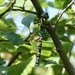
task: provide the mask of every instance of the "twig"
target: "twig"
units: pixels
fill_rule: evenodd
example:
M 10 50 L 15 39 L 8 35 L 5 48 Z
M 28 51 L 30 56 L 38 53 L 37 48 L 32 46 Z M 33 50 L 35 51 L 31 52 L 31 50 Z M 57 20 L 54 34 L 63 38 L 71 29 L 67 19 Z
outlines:
M 12 9 L 12 11 L 18 11 L 30 13 L 37 15 L 37 12 L 30 11 L 30 10 L 18 9 Z
M 26 0 L 24 0 L 23 7 L 23 9 L 26 2 Z
M 13 6 L 18 8 L 14 9 L 13 7 L 12 11 L 18 11 L 30 13 L 37 15 L 37 12 L 32 11 L 28 10 L 27 11 L 24 7 L 25 3 L 24 1 L 22 8 L 21 6 Z M 27 0 L 25 0 L 25 1 L 26 1 Z
M 8 40 L 0 40 L 0 42 L 11 42 Z
M 12 64 L 15 60 L 21 53 L 22 52 L 19 52 L 15 54 L 12 58 L 7 66 L 8 67 L 12 65 Z
M 10 7 L 5 11 L 1 14 L 0 15 L 0 19 L 8 12 L 11 10 L 12 10 L 13 7 L 16 2 L 16 0 L 13 1 L 15 2 L 12 2 Z
M 58 22 L 62 16 L 65 11 L 73 4 L 75 0 L 72 0 L 66 7 L 65 9 L 64 7 L 64 9 L 59 15 L 57 18 L 57 19 L 55 23 L 55 30 L 56 28 L 56 27 L 58 23 Z

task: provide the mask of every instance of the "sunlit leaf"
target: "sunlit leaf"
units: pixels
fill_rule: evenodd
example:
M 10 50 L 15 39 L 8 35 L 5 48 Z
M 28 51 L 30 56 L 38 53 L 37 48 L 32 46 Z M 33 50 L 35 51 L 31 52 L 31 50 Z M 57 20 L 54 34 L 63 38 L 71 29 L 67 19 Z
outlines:
M 75 5 L 72 5 L 72 9 L 75 13 Z
M 44 7 L 48 7 L 48 6 L 47 2 L 44 2 L 40 4 Z
M 8 9 L 6 8 L 8 7 L 0 7 L 0 14 L 1 14 Z
M 9 68 L 8 71 L 8 75 L 28 75 L 31 71 L 35 64 L 35 56 L 30 57 L 29 59 L 22 62 Z
M 0 5 L 3 1 L 5 0 L 0 0 Z
M 36 51 L 38 46 L 36 41 L 32 40 L 31 43 L 32 46 L 34 51 Z
M 66 0 L 55 0 L 54 2 L 54 6 L 58 8 L 63 8 L 63 5 Z
M 64 68 L 58 65 L 52 65 L 53 70 L 54 74 L 55 75 L 60 75 L 58 74 L 62 75 L 62 69 Z M 57 68 L 58 68 L 58 69 L 57 70 Z
M 42 56 L 46 56 L 46 57 L 51 55 L 52 53 L 49 48 L 49 51 L 47 47 L 46 48 L 46 49 L 43 48 L 45 47 L 41 48 L 45 50 L 43 50 L 41 50 L 41 54 Z

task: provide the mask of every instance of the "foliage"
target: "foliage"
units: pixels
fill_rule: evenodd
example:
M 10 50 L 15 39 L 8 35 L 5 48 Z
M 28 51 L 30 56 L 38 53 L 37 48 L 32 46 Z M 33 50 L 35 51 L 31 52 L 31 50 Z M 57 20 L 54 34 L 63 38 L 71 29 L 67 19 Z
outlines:
M 45 29 L 43 32 L 42 48 L 40 61 L 39 66 L 40 67 L 35 67 L 36 56 L 35 56 L 37 53 L 39 33 L 39 28 L 41 24 L 40 20 L 41 19 L 37 18 L 36 11 L 34 11 L 34 8 L 31 2 L 31 0 L 17 0 L 16 1 L 15 5 L 14 6 L 14 2 L 12 6 L 12 2 L 16 0 L 14 0 L 9 0 L 9 2 L 4 2 L 4 0 L 0 0 L 0 35 L 0 55 L 0 75 L 68 75 L 67 71 L 65 69 L 64 71 L 64 66 L 61 60 L 59 55 L 58 54 L 55 50 L 55 47 L 53 42 L 47 31 Z M 64 12 L 68 17 L 69 18 L 63 17 L 63 16 L 59 19 L 58 24 L 56 28 L 56 32 L 60 40 L 65 51 L 68 56 L 69 57 L 73 56 L 74 58 L 75 53 L 72 53 L 72 48 L 74 47 L 75 39 L 75 38 L 73 39 L 70 37 L 75 37 L 75 4 L 73 4 Z M 62 12 L 71 1 L 72 0 L 54 0 L 53 2 L 45 0 L 39 0 L 40 3 L 43 9 L 47 9 L 51 7 L 52 9 L 54 8 L 58 10 L 62 10 Z M 49 16 L 49 21 L 54 28 L 55 21 L 56 23 L 57 18 L 60 14 L 56 13 L 58 14 L 51 18 Z M 21 24 L 20 22 L 21 21 L 15 22 L 17 20 L 14 18 L 18 17 L 16 16 L 22 17 Z M 6 67 L 3 65 L 9 61 L 8 65 L 6 65 Z M 19 31 L 20 32 L 17 32 L 18 28 L 19 27 L 20 28 Z M 48 15 L 49 13 L 52 10 L 49 10 Z M 4 13 L 5 12 L 4 16 L 2 13 Z M 17 25 L 17 22 L 18 23 L 18 27 Z M 17 18 L 18 21 L 19 18 Z M 20 24 L 23 26 L 20 26 Z M 21 28 L 22 31 L 20 31 Z M 73 63 L 73 61 L 70 62 Z M 71 64 L 74 65 L 75 65 L 75 64 Z M 52 15 L 51 13 L 50 15 Z M 10 62 L 10 66 L 9 64 Z M 6 59 L 6 62 L 5 61 Z

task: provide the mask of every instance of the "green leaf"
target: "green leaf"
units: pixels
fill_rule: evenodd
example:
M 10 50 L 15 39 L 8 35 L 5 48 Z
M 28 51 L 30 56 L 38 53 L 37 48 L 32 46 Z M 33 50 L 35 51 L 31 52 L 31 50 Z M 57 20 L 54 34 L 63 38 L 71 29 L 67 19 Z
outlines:
M 70 0 L 55 0 L 54 2 L 54 6 L 61 9 L 67 8 L 65 7 L 72 1 Z
M 22 24 L 23 24 L 28 27 L 29 27 L 31 23 L 33 20 L 33 16 L 34 15 L 30 14 L 22 19 Z
M 9 49 L 9 52 L 16 52 L 15 48 L 13 44 L 14 43 L 8 42 L 0 42 L 0 47 L 2 52 L 8 51 Z
M 37 43 L 37 41 L 33 40 L 30 42 L 34 51 L 36 51 L 38 46 Z
M 63 8 L 67 8 L 65 7 L 73 0 L 65 0 L 64 5 L 63 3 Z
M 3 58 L 0 58 L 0 65 L 2 65 L 6 63 Z
M 0 0 L 0 5 L 3 1 L 5 0 Z
M 13 32 L 15 32 L 16 28 L 16 26 L 13 21 L 13 19 L 11 19 L 5 20 L 4 18 L 0 20 L 0 31 Z
M 72 43 L 67 42 L 63 42 L 62 45 L 66 53 L 69 53 L 72 47 Z
M 62 75 L 62 69 L 64 68 L 59 65 L 52 65 L 52 70 L 53 68 L 54 75 Z
M 8 69 L 8 75 L 28 75 L 31 71 L 35 64 L 35 56 L 30 57 L 29 59 L 22 62 L 9 68 Z
M 19 46 L 20 47 L 16 49 L 18 50 L 16 51 L 21 52 L 29 53 L 30 51 L 31 50 L 27 48 L 29 47 Z
M 48 2 L 48 4 L 50 7 L 54 7 L 53 2 Z
M 47 57 L 48 57 L 52 54 L 52 50 L 53 44 L 48 40 L 49 41 L 44 41 L 42 42 L 42 46 L 41 55 Z
M 2 18 L 4 19 L 2 19 L 3 21 L 6 25 L 7 26 L 6 29 L 7 32 L 15 32 L 16 30 L 17 29 L 15 24 L 12 18 L 6 19 Z
M 46 7 L 48 7 L 48 3 L 43 1 L 41 4 L 41 6 Z
M 7 10 L 7 7 L 0 7 L 0 14 L 1 14 Z
M 72 19 L 72 24 L 75 25 L 75 18 Z
M 62 7 L 63 9 L 63 4 L 64 4 L 66 0 L 55 0 L 54 2 L 54 6 L 61 9 Z
M 60 37 L 60 40 L 67 42 L 68 42 L 72 43 L 68 37 L 67 36 L 64 36 Z
M 8 33 L 6 32 L 2 32 L 5 37 L 11 42 L 15 45 L 23 44 L 24 42 L 20 35 L 17 34 L 13 32 Z
M 0 75 L 7 75 L 7 68 L 4 66 L 0 66 Z
M 75 13 L 75 5 L 73 3 L 72 8 L 72 9 Z
M 51 24 L 55 23 L 56 20 L 58 16 L 57 15 L 53 17 L 50 21 L 50 23 L 53 23 Z
M 65 29 L 66 23 L 66 19 L 61 19 L 58 23 L 58 24 L 56 29 L 58 34 L 62 36 L 65 34 L 66 30 Z
M 41 55 L 47 57 L 51 55 L 52 53 L 50 50 L 50 48 L 46 47 L 43 47 L 41 51 Z M 49 49 L 49 50 L 48 50 L 48 49 Z

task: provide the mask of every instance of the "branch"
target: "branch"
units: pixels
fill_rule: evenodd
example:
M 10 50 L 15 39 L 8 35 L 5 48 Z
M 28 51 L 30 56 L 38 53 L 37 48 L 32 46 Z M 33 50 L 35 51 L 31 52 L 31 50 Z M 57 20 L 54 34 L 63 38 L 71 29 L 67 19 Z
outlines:
M 12 64 L 15 60 L 21 53 L 22 52 L 19 52 L 15 54 L 12 58 L 7 66 L 8 67 L 12 65 Z
M 67 57 L 66 53 L 65 53 L 61 43 L 59 39 L 54 30 L 48 21 L 45 21 L 44 24 L 45 25 L 47 30 L 51 37 L 55 45 L 56 49 L 56 50 L 59 54 L 65 66 L 65 68 L 69 74 L 70 75 L 75 75 L 74 70 L 70 62 L 69 63 L 69 59 Z M 35 8 L 38 14 L 38 16 L 41 16 L 44 12 L 41 6 L 38 1 L 39 0 L 31 0 L 31 1 Z M 38 10 L 38 8 L 39 8 L 39 9 Z
M 16 2 L 16 0 L 13 1 L 15 2 L 12 2 L 9 8 L 1 14 L 0 15 L 0 19 L 8 12 L 11 10 L 12 10 L 13 7 Z
M 70 75 L 75 75 L 74 70 L 65 52 L 59 39 L 55 32 L 52 28 L 50 24 L 48 23 L 47 22 L 47 27 L 46 28 L 52 39 L 56 47 L 56 50 L 60 56 L 65 66 L 65 68 L 69 74 Z
M 67 8 L 63 8 L 65 9 L 59 14 L 55 23 L 55 30 L 56 28 L 56 27 L 58 23 L 58 22 L 66 10 L 73 4 L 75 0 L 73 0 L 65 7 Z
M 38 0 L 31 0 L 31 1 L 35 8 L 38 14 L 38 17 L 42 17 L 41 16 L 44 12 L 41 7 L 40 2 L 39 4 Z

